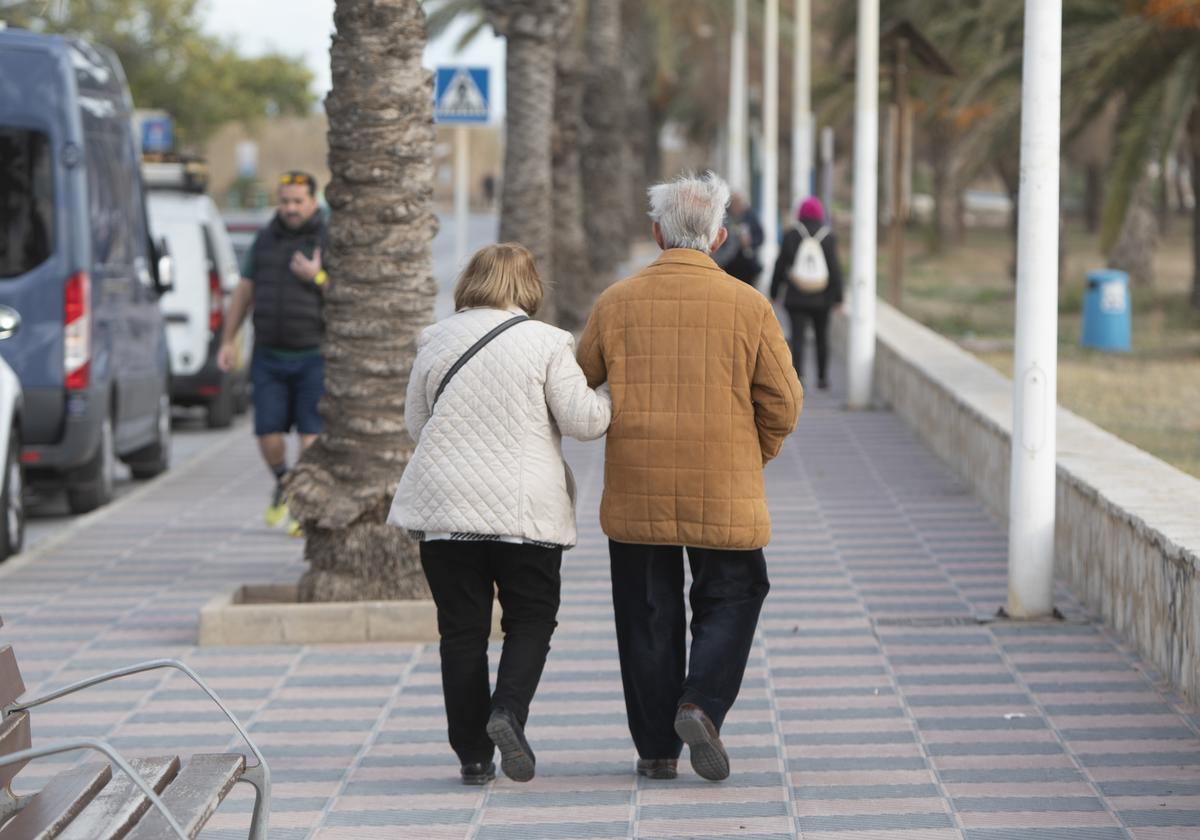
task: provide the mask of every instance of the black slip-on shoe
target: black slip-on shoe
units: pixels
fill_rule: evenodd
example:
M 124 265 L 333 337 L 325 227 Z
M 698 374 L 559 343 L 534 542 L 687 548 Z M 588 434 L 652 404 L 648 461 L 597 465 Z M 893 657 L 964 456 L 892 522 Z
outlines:
M 730 773 L 729 759 L 715 726 L 701 708 L 692 704 L 683 704 L 678 709 L 674 724 L 675 732 L 689 746 L 689 757 L 693 768 L 700 777 L 711 781 L 720 781 L 729 777 Z
M 496 708 L 492 713 L 486 727 L 487 734 L 501 752 L 501 769 L 508 778 L 518 782 L 526 782 L 534 779 L 536 759 L 533 752 L 523 734 L 523 729 L 512 714 L 503 708 Z
M 460 770 L 463 785 L 477 786 L 484 785 L 495 779 L 495 764 L 491 761 L 486 762 L 475 762 L 462 764 Z
M 637 775 L 657 780 L 672 780 L 677 778 L 677 759 L 639 759 L 637 763 Z

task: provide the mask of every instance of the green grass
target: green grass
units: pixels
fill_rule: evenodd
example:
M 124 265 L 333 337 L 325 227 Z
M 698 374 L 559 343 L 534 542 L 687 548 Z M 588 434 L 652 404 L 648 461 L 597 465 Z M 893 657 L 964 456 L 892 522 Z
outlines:
M 1067 236 L 1067 268 L 1059 289 L 1059 403 L 1184 471 L 1200 477 L 1200 313 L 1188 306 L 1191 258 L 1186 226 L 1178 222 L 1160 246 L 1156 261 L 1157 279 L 1154 288 L 1136 287 L 1132 290 L 1133 352 L 1116 355 L 1080 348 L 1079 339 L 1086 270 L 1105 265 L 1093 238 L 1073 229 Z M 1010 376 L 1015 296 L 1011 272 L 1013 253 L 1007 231 L 971 231 L 966 242 L 937 255 L 929 254 L 918 231 L 910 237 L 902 310 L 907 314 L 971 350 L 996 369 Z M 881 293 L 887 289 L 886 254 L 881 257 L 878 280 Z

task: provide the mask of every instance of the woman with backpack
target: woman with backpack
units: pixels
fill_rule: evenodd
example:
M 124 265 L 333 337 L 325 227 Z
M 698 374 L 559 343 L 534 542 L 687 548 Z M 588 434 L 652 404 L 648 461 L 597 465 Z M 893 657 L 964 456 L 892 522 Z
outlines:
M 843 299 L 842 273 L 836 250 L 836 240 L 831 224 L 827 223 L 824 209 L 819 199 L 810 196 L 802 202 L 799 209 L 797 226 L 787 232 L 782 241 L 780 253 L 774 268 L 771 290 L 771 300 L 778 300 L 781 290 L 787 289 L 783 302 L 791 321 L 791 346 L 796 373 L 803 381 L 803 360 L 807 326 L 811 322 L 815 336 L 817 353 L 818 389 L 828 389 L 828 330 L 831 310 L 841 306 Z
M 405 419 L 416 449 L 401 478 L 387 521 L 419 541 L 420 559 L 437 609 L 443 689 L 450 743 L 460 761 L 462 783 L 481 786 L 494 778 L 493 750 L 500 749 L 502 771 L 516 782 L 534 777 L 535 757 L 524 735 L 529 708 L 544 667 L 560 601 L 562 552 L 576 543 L 574 480 L 561 452 L 561 435 L 588 441 L 605 435 L 611 419 L 611 399 L 606 385 L 592 391 L 575 358 L 572 334 L 532 319 L 545 294 L 530 251 L 516 243 L 485 246 L 470 260 L 455 289 L 455 313 L 422 332 L 407 390 Z M 494 693 L 489 686 L 488 648 L 495 590 L 502 607 L 503 642 Z

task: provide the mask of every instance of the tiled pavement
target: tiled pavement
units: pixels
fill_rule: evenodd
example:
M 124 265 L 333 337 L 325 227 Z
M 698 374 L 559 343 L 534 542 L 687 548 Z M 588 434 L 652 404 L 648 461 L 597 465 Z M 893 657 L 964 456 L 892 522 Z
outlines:
M 1200 838 L 1200 716 L 1164 689 L 1137 658 L 1086 617 L 1066 591 L 1058 594 L 1065 622 L 979 624 L 1005 600 L 1005 533 L 890 413 L 841 413 L 835 397 L 813 393 L 799 432 L 767 472 L 777 536 L 768 553 L 773 584 L 740 699 L 724 728 L 735 771 L 725 784 L 704 783 L 687 770 L 673 783 L 637 780 L 624 719 L 610 610 L 606 554 L 596 519 L 602 450 L 598 445 L 569 448 L 580 482 L 582 547 L 567 555 L 562 619 L 528 732 L 539 758 L 537 780 L 525 786 L 502 780 L 483 789 L 461 788 L 444 736 L 436 645 L 195 648 L 196 610 L 211 594 L 240 582 L 292 581 L 301 570 L 299 544 L 259 524 L 268 483 L 244 427 L 192 464 L 70 535 L 32 562 L 0 574 L 0 638 L 12 640 L 35 690 L 144 657 L 181 656 L 207 676 L 247 722 L 271 761 L 275 782 L 272 838 L 513 838 L 751 838 L 755 840 L 1088 840 Z M 135 677 L 34 715 L 38 741 L 77 735 L 105 736 L 130 753 L 217 750 L 233 745 L 216 714 L 179 677 Z M 239 791 L 216 815 L 205 838 L 244 837 L 250 795 Z M 45 763 L 22 774 L 29 789 L 57 766 Z

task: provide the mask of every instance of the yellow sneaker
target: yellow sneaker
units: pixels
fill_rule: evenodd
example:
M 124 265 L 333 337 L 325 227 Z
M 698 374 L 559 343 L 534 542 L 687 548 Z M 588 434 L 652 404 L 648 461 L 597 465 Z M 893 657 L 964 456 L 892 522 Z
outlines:
M 264 517 L 265 521 L 268 526 L 273 528 L 279 526 L 287 516 L 288 512 L 286 501 L 281 481 L 277 481 L 271 500 Z
M 268 526 L 273 528 L 279 526 L 287 516 L 288 510 L 285 503 L 269 505 L 264 516 L 265 521 Z

